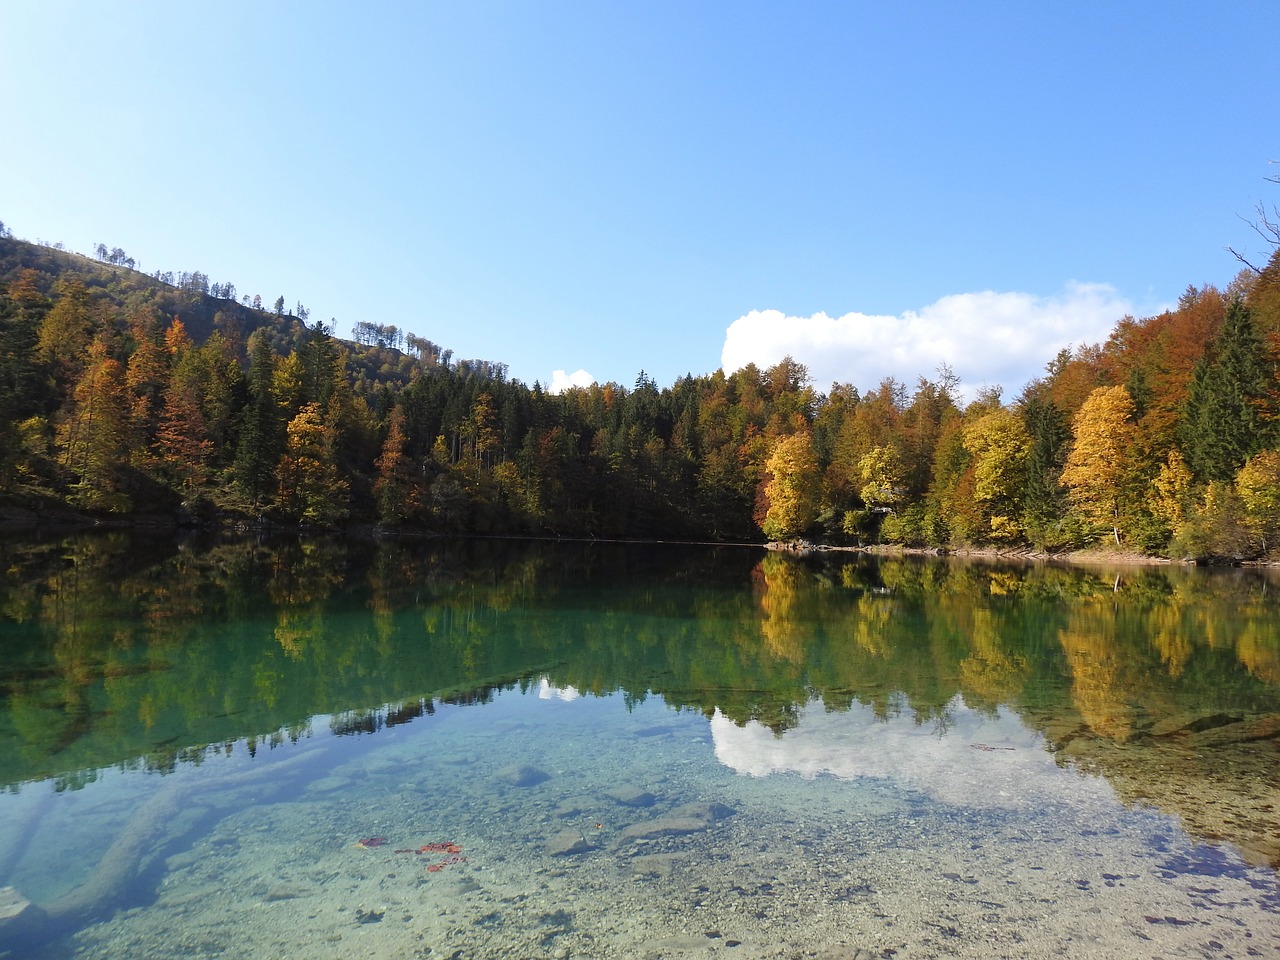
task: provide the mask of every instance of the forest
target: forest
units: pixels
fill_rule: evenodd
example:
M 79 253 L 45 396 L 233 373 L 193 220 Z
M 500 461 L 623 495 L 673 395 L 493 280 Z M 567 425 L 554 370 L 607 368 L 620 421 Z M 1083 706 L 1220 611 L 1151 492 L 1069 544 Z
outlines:
M 554 394 L 511 378 L 501 361 L 466 360 L 393 324 L 357 321 L 347 339 L 280 295 L 269 305 L 197 272 L 144 274 L 121 248 L 98 244 L 92 257 L 15 238 L 0 228 L 0 520 L 111 518 L 192 526 L 339 528 L 372 524 L 385 531 L 761 542 L 803 539 L 833 545 L 1069 550 L 1097 544 L 1174 559 L 1250 559 L 1271 557 L 1280 545 L 1280 247 L 1258 267 L 1248 266 L 1225 288 L 1189 286 L 1174 309 L 1149 318 L 1120 317 L 1107 340 L 1061 352 L 1014 398 L 989 389 L 964 403 L 950 368 L 910 385 L 887 378 L 876 384 L 833 383 L 823 392 L 795 359 L 657 383 L 642 370 L 631 385 L 605 383 Z

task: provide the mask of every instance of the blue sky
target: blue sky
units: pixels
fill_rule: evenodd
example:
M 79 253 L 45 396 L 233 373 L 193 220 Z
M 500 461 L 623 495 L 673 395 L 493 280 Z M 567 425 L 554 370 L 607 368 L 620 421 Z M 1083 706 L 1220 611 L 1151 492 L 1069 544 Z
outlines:
M 1244 218 L 1278 201 L 1280 130 L 1273 38 L 1280 35 L 1280 3 L 966 3 L 541 2 L 112 4 L 9 0 L 0 37 L 0 219 L 18 236 L 88 252 L 99 242 L 124 248 L 146 270 L 198 270 L 247 294 L 302 303 L 345 337 L 357 320 L 394 324 L 466 356 L 502 361 L 526 384 L 571 376 L 630 384 L 642 368 L 664 386 L 679 376 L 793 355 L 810 366 L 819 389 L 838 379 L 868 388 L 888 374 L 910 383 L 947 361 L 968 387 L 1001 382 L 1012 395 L 1065 344 L 1097 341 L 1123 314 L 1148 315 L 1175 301 L 1188 284 L 1227 284 L 1238 270 L 1226 245 L 1266 254 Z

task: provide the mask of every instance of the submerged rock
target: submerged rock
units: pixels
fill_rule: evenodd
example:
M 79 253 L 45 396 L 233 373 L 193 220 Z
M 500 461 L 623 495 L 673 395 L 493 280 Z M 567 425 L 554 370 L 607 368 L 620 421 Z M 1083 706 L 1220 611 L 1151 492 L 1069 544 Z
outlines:
M 547 852 L 552 856 L 569 856 L 589 852 L 592 848 L 580 832 L 572 830 L 563 830 L 549 839 L 546 845 Z
M 354 781 L 350 777 L 338 776 L 327 776 L 315 780 L 306 788 L 308 792 L 321 794 L 334 792 L 348 789 L 354 785 Z
M 306 897 L 310 891 L 296 885 L 285 883 L 278 883 L 267 890 L 263 898 L 264 902 L 270 903 Z
M 1208 747 L 1250 742 L 1280 737 L 1280 714 L 1271 714 L 1215 727 L 1194 735 L 1192 742 L 1198 747 Z
M 675 807 L 670 814 L 675 817 L 687 817 L 706 820 L 709 822 L 724 819 L 733 815 L 737 812 L 732 808 L 724 804 L 716 802 L 694 802 Z
M 657 725 L 639 729 L 634 732 L 634 736 L 638 738 L 646 738 L 664 736 L 674 733 L 676 728 L 670 725 Z
M 525 788 L 537 785 L 549 779 L 551 775 L 533 765 L 517 764 L 506 767 L 497 772 L 499 778 L 517 787 Z
M 676 836 L 694 833 L 708 828 L 715 822 L 735 814 L 735 809 L 717 802 L 692 802 L 674 808 L 666 814 L 647 821 L 637 822 L 624 829 L 619 836 L 621 840 L 651 839 L 666 836 Z
M 606 795 L 621 805 L 632 807 L 650 807 L 657 801 L 653 794 L 633 785 L 623 785 L 606 792 Z
M 1241 721 L 1243 717 L 1239 714 L 1232 715 L 1219 712 L 1202 713 L 1184 713 L 1158 721 L 1149 730 L 1150 736 L 1161 737 L 1182 734 L 1197 733 Z
M 635 823 L 623 830 L 619 839 L 626 840 L 649 839 L 666 836 L 676 836 L 694 833 L 710 827 L 711 821 L 690 817 L 663 816 L 649 821 Z
M 634 872 L 643 876 L 650 876 L 666 878 L 671 876 L 674 867 L 679 863 L 687 861 L 688 853 L 661 853 L 637 856 L 629 860 L 628 864 Z
M 42 909 L 28 900 L 13 886 L 0 887 L 0 944 L 4 944 L 24 940 L 40 930 L 46 920 L 46 915 Z
M 569 798 L 560 802 L 552 811 L 552 815 L 562 819 L 581 815 L 583 811 L 592 805 L 590 800 L 585 798 Z

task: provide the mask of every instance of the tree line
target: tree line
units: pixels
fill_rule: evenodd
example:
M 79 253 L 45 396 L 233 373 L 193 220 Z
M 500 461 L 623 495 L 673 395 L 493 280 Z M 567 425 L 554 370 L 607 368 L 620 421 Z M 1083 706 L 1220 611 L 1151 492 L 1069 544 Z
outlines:
M 302 316 L 214 295 L 208 287 L 163 284 L 118 262 L 99 263 L 0 237 L 0 482 L 8 498 L 52 497 L 78 509 L 111 513 L 167 510 L 203 523 L 226 517 L 325 526 L 358 522 L 425 531 L 730 540 L 810 538 L 836 544 L 896 543 L 914 547 L 998 545 L 1057 550 L 1108 540 L 1126 549 L 1180 557 L 1261 556 L 1274 551 L 1280 532 L 1280 370 L 1280 252 L 1224 289 L 1190 287 L 1173 310 L 1146 319 L 1120 318 L 1106 342 L 1061 352 L 1010 401 L 993 389 L 963 403 L 955 375 L 945 367 L 909 386 L 889 378 L 873 386 L 836 383 L 821 393 L 796 360 L 687 377 L 663 387 L 642 371 L 632 384 L 595 384 L 554 395 L 509 377 L 505 363 L 455 359 L 451 352 L 391 325 L 358 322 L 349 341 Z

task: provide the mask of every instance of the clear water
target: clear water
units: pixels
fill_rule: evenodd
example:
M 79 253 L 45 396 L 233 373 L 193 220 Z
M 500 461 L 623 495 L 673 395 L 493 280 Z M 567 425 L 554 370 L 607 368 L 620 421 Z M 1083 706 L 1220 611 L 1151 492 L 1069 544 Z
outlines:
M 0 956 L 65 957 L 1263 957 L 1280 953 L 1280 688 L 1280 611 L 1267 575 L 1167 570 L 1073 570 L 840 557 L 807 563 L 748 550 L 527 544 L 179 544 L 104 537 L 5 544 L 0 659 L 0 881 L 16 919 L 0 922 Z

